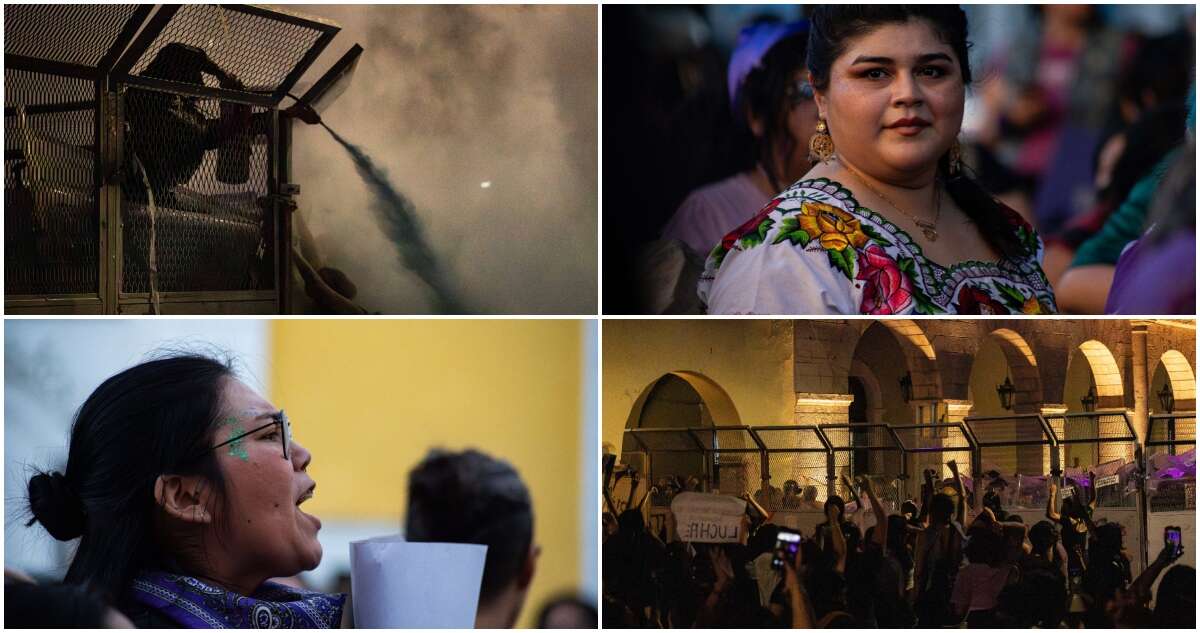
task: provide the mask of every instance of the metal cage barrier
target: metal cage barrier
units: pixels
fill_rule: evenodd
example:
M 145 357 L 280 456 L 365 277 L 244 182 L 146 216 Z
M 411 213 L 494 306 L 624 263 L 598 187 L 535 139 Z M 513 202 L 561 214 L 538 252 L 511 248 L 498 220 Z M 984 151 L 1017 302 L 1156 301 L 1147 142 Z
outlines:
M 922 472 L 926 469 L 934 469 L 939 482 L 950 476 L 947 466 L 950 460 L 954 460 L 962 477 L 969 479 L 978 471 L 978 452 L 975 440 L 967 428 L 961 423 L 946 423 L 906 425 L 889 425 L 903 453 L 904 493 L 907 497 L 919 497 L 920 487 L 923 482 Z
M 1046 506 L 1048 491 L 1046 483 L 1061 473 L 1055 437 L 1046 419 L 1039 414 L 1017 414 L 1004 416 L 968 417 L 962 420 L 974 438 L 979 449 L 979 474 L 994 471 L 998 472 L 1005 484 L 998 493 L 1003 507 L 1022 515 L 1027 521 L 1031 517 L 1040 517 Z
M 1144 455 L 1144 470 L 1146 477 L 1146 487 L 1145 494 L 1148 508 L 1151 513 L 1182 512 L 1195 513 L 1195 476 L 1189 476 L 1184 467 L 1189 453 L 1193 464 L 1195 445 L 1195 412 L 1182 413 L 1150 415 Z
M 1119 481 L 1086 492 L 1090 495 L 1095 495 L 1098 507 L 1131 507 L 1136 505 L 1133 482 L 1137 465 L 1137 439 L 1128 411 L 1121 408 L 1084 413 L 1047 415 L 1045 418 L 1054 437 L 1055 451 L 1062 469 L 1063 488 L 1073 485 L 1087 489 L 1090 479 L 1112 482 L 1111 477 L 1117 476 Z
M 833 471 L 831 489 L 848 502 L 856 496 L 846 489 L 842 479 L 850 480 L 859 475 L 866 475 L 871 478 L 873 487 L 881 501 L 893 511 L 898 510 L 904 499 L 906 472 L 904 465 L 903 452 L 898 438 L 890 425 L 882 423 L 851 423 L 847 424 L 823 424 L 819 427 L 828 440 L 833 458 Z
M 809 425 L 770 425 L 750 427 L 765 448 L 764 474 L 763 485 L 755 494 L 755 499 L 767 509 L 773 511 L 817 511 L 827 498 L 831 487 L 832 463 L 828 440 L 818 427 Z
M 280 102 L 341 29 L 334 24 L 273 9 L 243 5 L 5 5 L 5 306 L 8 313 L 273 313 L 286 311 L 291 231 L 287 215 L 290 139 L 279 113 Z

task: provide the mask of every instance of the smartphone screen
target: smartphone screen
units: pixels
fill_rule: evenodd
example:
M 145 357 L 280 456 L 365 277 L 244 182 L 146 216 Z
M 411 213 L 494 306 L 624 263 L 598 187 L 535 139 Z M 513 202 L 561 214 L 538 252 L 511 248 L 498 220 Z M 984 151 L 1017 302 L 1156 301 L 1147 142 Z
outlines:
M 796 532 L 784 529 L 781 529 L 777 537 L 772 565 L 773 569 L 782 569 L 785 561 L 793 561 L 799 549 L 801 541 L 801 535 Z
M 1177 557 L 1181 554 L 1182 540 L 1180 528 L 1174 527 L 1168 527 L 1164 529 L 1165 543 L 1173 548 L 1174 556 Z

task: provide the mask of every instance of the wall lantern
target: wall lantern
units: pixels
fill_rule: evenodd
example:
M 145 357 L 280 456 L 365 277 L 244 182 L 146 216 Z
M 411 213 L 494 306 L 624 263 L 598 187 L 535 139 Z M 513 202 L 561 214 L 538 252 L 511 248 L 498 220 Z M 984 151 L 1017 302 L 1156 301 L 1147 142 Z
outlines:
M 1001 407 L 1006 410 L 1012 410 L 1013 398 L 1015 392 L 1015 388 L 1008 375 L 1003 383 L 997 385 L 997 393 L 999 397 Z
M 1165 382 L 1162 391 L 1156 392 L 1163 410 L 1169 414 L 1173 413 L 1175 405 L 1175 400 L 1172 388 L 1170 382 Z
M 1085 396 L 1080 400 L 1085 412 L 1094 412 L 1098 400 L 1094 384 L 1092 385 Z

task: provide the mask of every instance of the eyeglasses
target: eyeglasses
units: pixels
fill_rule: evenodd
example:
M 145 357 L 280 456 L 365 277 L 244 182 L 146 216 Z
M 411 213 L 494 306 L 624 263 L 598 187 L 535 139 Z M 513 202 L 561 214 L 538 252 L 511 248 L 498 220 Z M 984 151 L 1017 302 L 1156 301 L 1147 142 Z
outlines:
M 254 429 L 230 438 L 227 440 L 211 447 L 207 450 L 215 450 L 223 446 L 236 442 L 261 430 L 274 425 L 280 425 L 281 431 L 280 435 L 283 449 L 283 458 L 290 461 L 290 446 L 292 439 L 290 423 L 286 414 L 282 409 L 279 412 L 271 415 L 272 421 Z

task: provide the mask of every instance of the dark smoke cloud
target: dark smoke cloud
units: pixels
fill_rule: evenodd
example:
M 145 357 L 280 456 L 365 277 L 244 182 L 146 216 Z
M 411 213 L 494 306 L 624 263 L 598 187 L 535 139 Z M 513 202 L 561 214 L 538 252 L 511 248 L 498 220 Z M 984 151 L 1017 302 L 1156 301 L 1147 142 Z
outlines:
M 597 104 L 596 6 L 341 6 L 301 5 L 287 10 L 336 20 L 344 29 L 303 82 L 312 82 L 355 41 L 365 49 L 348 90 L 321 114 L 331 128 L 366 153 L 410 202 L 445 281 L 469 311 L 488 313 L 592 313 L 596 310 L 597 194 Z M 442 311 L 428 285 L 406 265 L 371 211 L 376 195 L 357 173 L 355 164 L 323 129 L 297 126 L 292 179 L 303 186 L 299 204 L 329 265 L 343 269 L 361 289 L 357 300 L 370 310 L 393 314 Z

